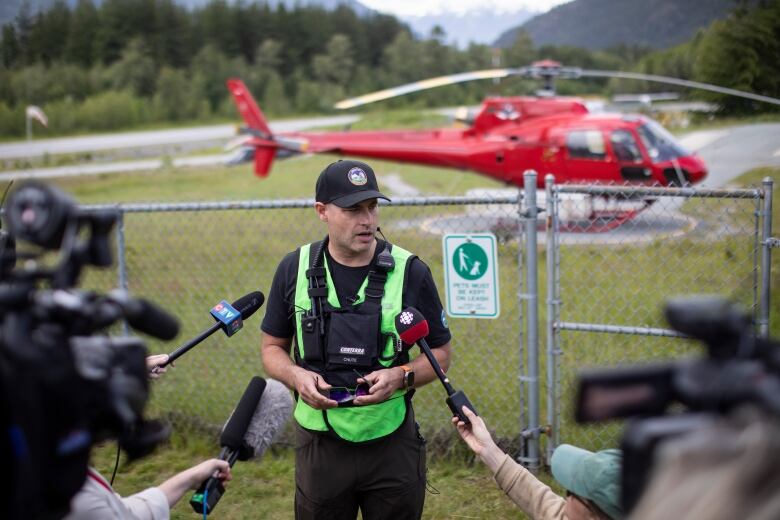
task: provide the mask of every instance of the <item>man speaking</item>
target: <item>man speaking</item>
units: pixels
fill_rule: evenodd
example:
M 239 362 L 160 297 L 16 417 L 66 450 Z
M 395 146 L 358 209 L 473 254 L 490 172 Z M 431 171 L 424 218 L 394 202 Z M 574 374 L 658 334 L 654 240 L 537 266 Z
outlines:
M 326 166 L 317 179 L 314 207 L 318 218 L 327 226 L 327 236 L 321 241 L 305 245 L 288 254 L 279 264 L 271 288 L 263 324 L 262 359 L 268 375 L 281 381 L 296 392 L 296 520 L 320 518 L 354 520 L 359 508 L 365 520 L 394 519 L 420 519 L 423 507 L 426 477 L 425 443 L 415 423 L 411 400 L 415 388 L 428 383 L 437 376 L 423 355 L 411 361 L 395 327 L 395 316 L 409 305 L 419 309 L 431 325 L 427 340 L 445 371 L 449 364 L 451 338 L 433 278 L 427 265 L 407 250 L 374 237 L 378 229 L 378 198 L 387 199 L 379 190 L 372 167 L 359 161 L 341 160 Z

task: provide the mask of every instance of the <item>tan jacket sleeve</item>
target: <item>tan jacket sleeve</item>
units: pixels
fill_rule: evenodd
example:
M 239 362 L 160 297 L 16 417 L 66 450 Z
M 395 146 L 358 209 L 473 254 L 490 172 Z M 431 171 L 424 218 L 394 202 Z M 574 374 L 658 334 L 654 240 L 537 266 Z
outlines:
M 493 477 L 498 485 L 521 510 L 535 520 L 567 520 L 564 513 L 565 499 L 557 495 L 551 488 L 540 481 L 524 467 L 513 460 L 509 455 L 506 455 Z

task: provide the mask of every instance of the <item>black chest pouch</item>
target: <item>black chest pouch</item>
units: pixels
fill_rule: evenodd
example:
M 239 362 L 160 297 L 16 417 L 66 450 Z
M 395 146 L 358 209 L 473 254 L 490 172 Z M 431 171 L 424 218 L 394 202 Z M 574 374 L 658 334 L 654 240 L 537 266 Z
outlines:
M 304 361 L 309 367 L 335 373 L 342 372 L 349 373 L 353 380 L 356 373 L 362 374 L 380 366 L 379 362 L 387 339 L 381 332 L 381 303 L 388 272 L 395 267 L 389 244 L 385 244 L 375 260 L 369 273 L 364 295 L 364 300 L 360 305 L 343 309 L 332 309 L 327 302 L 327 274 L 322 259 L 324 249 L 327 245 L 327 238 L 311 247 L 315 253 L 311 256 L 310 267 L 305 273 L 309 281 L 308 294 L 311 299 L 312 307 L 301 318 Z
M 355 368 L 361 373 L 375 365 L 380 355 L 380 322 L 381 316 L 377 313 L 362 313 L 350 310 L 351 311 L 335 311 L 331 313 L 328 325 L 326 348 L 326 370 L 338 370 L 344 368 Z

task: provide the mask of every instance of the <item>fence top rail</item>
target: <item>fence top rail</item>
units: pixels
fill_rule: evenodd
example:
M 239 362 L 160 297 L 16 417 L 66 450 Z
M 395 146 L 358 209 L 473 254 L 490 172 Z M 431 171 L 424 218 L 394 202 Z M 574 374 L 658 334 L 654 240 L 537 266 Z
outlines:
M 626 186 L 559 184 L 552 187 L 553 191 L 560 193 L 574 193 L 598 195 L 631 195 L 665 197 L 719 198 L 759 199 L 765 197 L 762 189 L 730 189 L 720 188 L 714 189 L 690 187 L 658 187 Z
M 285 199 L 269 200 L 257 200 L 210 202 L 156 203 L 126 203 L 82 206 L 83 208 L 93 210 L 109 209 L 116 210 L 126 213 L 226 210 L 311 208 L 314 204 L 314 199 Z M 417 206 L 440 205 L 485 204 L 517 204 L 523 196 L 519 193 L 514 195 L 490 196 L 442 196 L 420 197 L 401 197 L 395 198 L 390 202 L 380 201 L 381 206 Z
M 571 331 L 590 332 L 620 334 L 668 337 L 676 337 L 685 339 L 689 339 L 690 337 L 675 330 L 659 328 L 639 326 L 624 326 L 604 324 L 579 323 L 575 322 L 556 322 L 552 325 L 560 331 Z

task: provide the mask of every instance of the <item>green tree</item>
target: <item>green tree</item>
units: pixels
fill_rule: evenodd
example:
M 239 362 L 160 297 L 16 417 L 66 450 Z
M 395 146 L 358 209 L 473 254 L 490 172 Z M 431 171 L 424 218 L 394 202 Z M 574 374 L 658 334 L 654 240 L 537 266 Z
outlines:
M 255 65 L 261 68 L 274 71 L 279 71 L 279 68 L 282 61 L 282 44 L 278 41 L 272 38 L 267 38 L 260 44 L 255 54 Z
M 16 30 L 13 24 L 5 24 L 2 29 L 2 38 L 0 41 L 0 52 L 2 61 L 2 65 L 6 68 L 11 68 L 19 62 L 21 57 L 21 51 Z
M 538 59 L 538 55 L 535 50 L 531 36 L 525 31 L 519 31 L 514 43 L 504 51 L 502 58 L 505 67 L 520 67 L 525 66 Z
M 20 49 L 24 64 L 32 64 L 35 60 L 31 43 L 34 21 L 32 14 L 29 0 L 23 0 L 22 4 L 15 20 L 15 25 Z
M 99 17 L 98 12 L 91 0 L 79 0 L 70 18 L 70 24 L 67 41 L 65 42 L 64 57 L 67 61 L 86 67 L 92 66 L 95 60 L 95 50 L 94 43 L 97 37 L 99 25 Z
M 326 53 L 315 55 L 312 60 L 312 66 L 315 78 L 324 83 L 345 86 L 350 82 L 354 65 L 351 42 L 348 37 L 342 34 L 335 34 L 328 42 L 326 48 Z
M 421 44 L 413 39 L 408 32 L 399 32 L 391 43 L 384 48 L 384 52 L 383 61 L 380 74 L 383 76 L 383 82 L 385 86 L 401 84 L 422 79 L 426 76 L 423 67 L 419 59 L 421 51 Z
M 749 11 L 743 8 L 738 9 L 733 16 L 725 20 L 714 22 L 703 36 L 699 48 L 699 55 L 694 65 L 695 80 L 776 97 L 780 95 L 780 2 L 771 2 Z M 719 104 L 723 112 L 734 113 L 766 109 L 766 105 L 757 105 L 749 100 L 705 92 L 703 96 Z
M 290 109 L 290 104 L 286 94 L 283 81 L 279 74 L 274 71 L 270 71 L 263 94 L 263 109 L 267 114 L 274 115 L 279 115 L 286 114 Z
M 155 5 L 153 29 L 149 37 L 151 49 L 151 55 L 158 68 L 166 65 L 176 68 L 183 68 L 189 64 L 191 57 L 190 17 L 185 8 L 177 4 L 172 0 L 156 0 Z
M 38 19 L 35 30 L 38 49 L 36 58 L 41 60 L 47 65 L 61 58 L 67 41 L 70 27 L 70 20 L 71 12 L 64 0 L 56 0 L 54 4 L 46 11 L 41 14 Z
M 147 47 L 144 41 L 138 37 L 129 42 L 122 52 L 121 59 L 111 66 L 112 87 L 116 90 L 130 89 L 137 97 L 150 97 L 155 92 L 156 72 L 154 61 L 149 57 Z
M 155 119 L 176 121 L 185 119 L 191 117 L 197 116 L 197 111 L 187 102 L 190 100 L 189 89 L 189 82 L 184 72 L 181 70 L 174 69 L 166 66 L 161 69 L 157 82 L 157 86 L 153 102 L 155 114 Z

